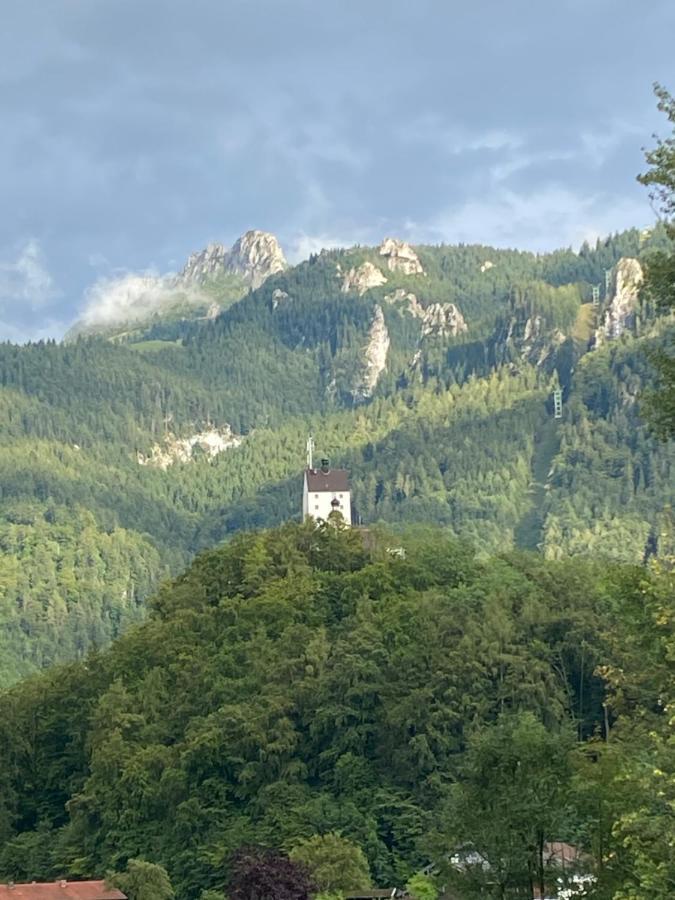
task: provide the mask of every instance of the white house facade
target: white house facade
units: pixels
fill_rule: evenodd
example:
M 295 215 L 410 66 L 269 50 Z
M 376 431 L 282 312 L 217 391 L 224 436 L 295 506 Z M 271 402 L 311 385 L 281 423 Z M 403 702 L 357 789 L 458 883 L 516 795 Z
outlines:
M 303 502 L 303 519 L 311 517 L 317 520 L 327 520 L 331 512 L 336 511 L 341 514 L 346 524 L 352 525 L 351 508 L 351 496 L 347 471 L 343 469 L 330 469 L 327 460 L 322 460 L 321 468 L 306 467 L 304 475 Z

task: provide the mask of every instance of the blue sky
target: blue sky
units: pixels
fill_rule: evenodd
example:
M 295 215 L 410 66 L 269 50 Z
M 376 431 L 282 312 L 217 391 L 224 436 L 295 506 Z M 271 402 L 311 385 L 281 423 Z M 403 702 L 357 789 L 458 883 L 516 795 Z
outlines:
M 653 221 L 645 190 L 634 181 L 653 133 L 668 131 L 651 95 L 653 80 L 675 89 L 675 4 L 670 0 L 415 0 L 323 0 L 6 0 L 0 38 L 0 338 L 18 340 L 61 335 L 87 301 L 112 279 L 136 272 L 166 272 L 180 268 L 189 253 L 216 239 L 228 244 L 249 227 L 274 231 L 293 262 L 326 245 L 378 242 L 387 234 L 419 242 L 475 242 L 544 250 Z

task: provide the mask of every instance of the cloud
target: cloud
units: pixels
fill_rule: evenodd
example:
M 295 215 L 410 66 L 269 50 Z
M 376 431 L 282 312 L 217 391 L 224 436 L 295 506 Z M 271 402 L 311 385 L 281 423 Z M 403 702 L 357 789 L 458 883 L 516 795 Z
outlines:
M 85 294 L 85 306 L 81 314 L 80 323 L 86 327 L 114 325 L 146 319 L 155 313 L 179 302 L 203 302 L 204 298 L 196 291 L 177 290 L 175 282 L 171 276 L 160 276 L 155 272 L 139 273 L 127 273 L 114 277 L 100 279 L 88 288 Z
M 550 251 L 561 246 L 578 246 L 585 240 L 592 241 L 615 230 L 643 224 L 648 220 L 646 204 L 630 200 L 607 202 L 607 198 L 600 194 L 581 194 L 557 185 L 549 185 L 533 191 L 517 192 L 504 188 L 482 198 L 467 201 L 456 208 L 442 212 L 426 225 L 410 223 L 408 233 L 417 234 L 417 241 L 482 243 L 541 252 Z
M 293 236 L 288 243 L 287 259 L 293 264 L 306 260 L 312 254 L 318 254 L 322 249 L 345 248 L 361 242 L 357 234 L 353 233 L 349 235 L 340 236 L 326 233 L 309 234 L 302 232 Z
M 35 239 L 30 239 L 15 249 L 8 259 L 0 259 L 0 337 L 20 343 L 55 337 L 62 333 L 64 327 L 59 315 L 55 314 L 54 305 L 63 296 L 48 268 L 40 243 Z
M 16 259 L 9 261 L 0 261 L 0 309 L 16 310 L 17 305 L 25 310 L 36 311 L 44 307 L 58 295 L 53 279 L 47 268 L 39 242 L 31 238 L 19 251 Z

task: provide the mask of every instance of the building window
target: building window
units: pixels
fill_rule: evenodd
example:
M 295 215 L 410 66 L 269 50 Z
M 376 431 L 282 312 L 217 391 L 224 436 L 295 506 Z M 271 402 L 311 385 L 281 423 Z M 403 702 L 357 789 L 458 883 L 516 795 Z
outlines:
M 315 511 L 319 509 L 319 505 L 317 505 L 319 504 L 315 505 Z
M 318 493 L 315 494 L 315 499 L 318 499 L 319 497 Z
M 343 495 L 341 492 L 339 495 L 340 500 L 341 499 L 343 499 Z

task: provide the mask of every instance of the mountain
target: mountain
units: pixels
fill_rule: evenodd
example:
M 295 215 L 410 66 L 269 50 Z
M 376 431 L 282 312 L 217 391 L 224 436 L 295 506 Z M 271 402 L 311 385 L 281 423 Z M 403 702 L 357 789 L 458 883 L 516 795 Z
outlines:
M 260 287 L 269 276 L 286 270 L 287 263 L 276 237 L 270 233 L 254 230 L 243 234 L 230 249 L 218 243 L 209 244 L 205 249 L 192 254 L 178 276 L 131 275 L 105 282 L 96 289 L 83 316 L 68 332 L 65 339 L 70 342 L 79 336 L 100 335 L 120 340 L 128 340 L 138 336 L 139 332 L 157 322 L 212 318 L 245 295 L 249 289 Z
M 590 552 L 629 563 L 672 552 L 668 505 L 675 500 L 674 447 L 654 441 L 640 416 L 639 398 L 652 379 L 645 351 L 673 330 L 637 292 L 642 257 L 666 238 L 657 228 L 648 237 L 635 229 L 582 248 L 541 255 L 481 246 L 414 246 L 390 237 L 379 246 L 324 251 L 289 269 L 271 252 L 258 272 L 264 283 L 253 289 L 253 267 L 274 244 L 256 237 L 194 259 L 174 283 L 217 294 L 220 278 L 239 279 L 246 292 L 213 316 L 176 315 L 173 310 L 70 342 L 0 346 L 0 422 L 5 438 L 0 451 L 0 684 L 59 660 L 79 657 L 144 617 L 145 599 L 162 579 L 184 567 L 194 554 L 243 530 L 299 518 L 304 445 L 309 431 L 317 437 L 318 450 L 351 470 L 356 521 L 404 527 L 429 522 L 489 553 L 536 547 L 549 559 Z M 562 390 L 562 419 L 553 418 L 553 390 Z
M 275 235 L 257 230 L 251 230 L 241 236 L 229 250 L 220 244 L 210 244 L 205 250 L 192 254 L 178 278 L 180 284 L 203 284 L 228 273 L 240 276 L 245 283 L 253 288 L 259 287 L 270 276 L 284 271 L 288 265 Z

